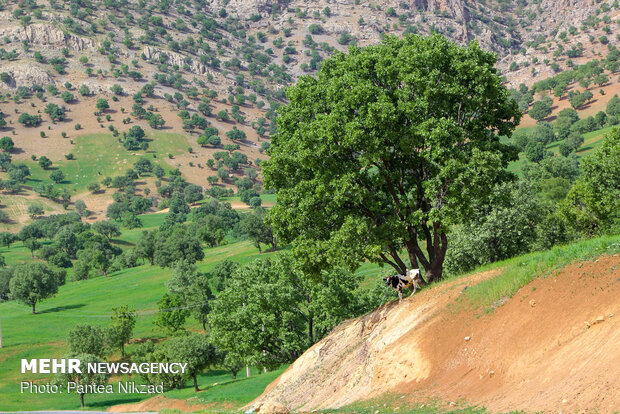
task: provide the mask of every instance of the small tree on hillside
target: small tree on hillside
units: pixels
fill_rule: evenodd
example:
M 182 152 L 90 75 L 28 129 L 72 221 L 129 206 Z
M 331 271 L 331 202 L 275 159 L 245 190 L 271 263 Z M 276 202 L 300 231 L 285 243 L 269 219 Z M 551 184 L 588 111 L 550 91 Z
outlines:
M 548 102 L 544 101 L 536 101 L 533 105 L 529 112 L 530 117 L 531 117 L 537 121 L 541 121 L 549 116 L 552 112 L 551 107 Z
M 184 336 L 174 338 L 167 343 L 168 353 L 172 360 L 182 361 L 187 364 L 186 373 L 193 379 L 195 391 L 200 391 L 197 381 L 197 375 L 206 368 L 219 362 L 219 356 L 216 352 L 215 347 L 211 344 L 206 336 L 201 334 L 191 334 Z
M 44 212 L 43 208 L 39 206 L 35 205 L 30 205 L 27 210 L 29 217 L 32 219 L 36 218 L 38 216 L 42 215 Z
M 87 391 L 90 387 L 107 384 L 109 378 L 109 374 L 99 373 L 92 373 L 83 368 L 81 373 L 70 373 L 60 374 L 56 376 L 54 382 L 58 385 L 63 385 L 65 388 L 70 382 L 75 383 L 80 386 L 82 391 Z M 88 354 L 75 354 L 64 357 L 79 359 L 81 367 L 86 367 L 89 363 L 94 364 L 105 362 L 95 355 Z M 87 392 L 79 392 L 80 397 L 81 407 L 84 408 L 84 398 Z
M 14 147 L 14 143 L 12 139 L 10 137 L 6 136 L 0 139 L 0 149 L 4 151 L 5 152 L 10 152 L 12 151 Z
M 118 226 L 115 222 L 107 220 L 109 221 L 100 221 L 93 224 L 93 230 L 103 236 L 109 241 L 114 237 L 120 236 L 120 231 Z
M 166 293 L 158 302 L 159 312 L 156 317 L 154 324 L 160 327 L 170 333 L 175 333 L 183 329 L 186 319 L 189 315 L 189 310 L 185 308 L 185 304 L 182 297 L 179 295 L 170 294 Z
M 111 317 L 111 324 L 108 330 L 108 336 L 110 345 L 117 347 L 121 350 L 122 357 L 125 357 L 125 350 L 124 345 L 130 341 L 136 321 L 136 314 L 134 308 L 126 305 L 125 305 L 112 309 L 113 313 Z
M 59 169 L 55 169 L 50 175 L 50 179 L 56 183 L 59 183 L 63 181 L 65 177 L 63 172 Z
M 49 267 L 42 263 L 36 262 L 31 263 L 15 266 L 14 274 L 10 282 L 10 290 L 12 298 L 28 305 L 32 306 L 32 313 L 36 314 L 36 303 L 57 293 L 60 282 L 58 277 Z
M 102 327 L 85 324 L 79 324 L 71 329 L 68 334 L 67 341 L 70 351 L 75 354 L 88 353 L 100 357 L 105 356 L 105 331 Z
M 105 110 L 109 109 L 109 104 L 107 100 L 102 98 L 99 98 L 96 103 L 96 108 L 101 112 L 105 111 Z
M 44 169 L 48 169 L 52 164 L 52 162 L 49 158 L 45 156 L 41 156 L 38 161 L 38 165 L 42 168 Z

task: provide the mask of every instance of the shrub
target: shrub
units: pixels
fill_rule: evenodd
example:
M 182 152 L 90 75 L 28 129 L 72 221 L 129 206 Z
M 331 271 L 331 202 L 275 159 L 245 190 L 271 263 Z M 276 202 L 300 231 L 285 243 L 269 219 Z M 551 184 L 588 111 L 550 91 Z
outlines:
M 38 163 L 39 166 L 44 169 L 48 169 L 52 164 L 52 161 L 47 157 L 43 155 L 39 158 Z

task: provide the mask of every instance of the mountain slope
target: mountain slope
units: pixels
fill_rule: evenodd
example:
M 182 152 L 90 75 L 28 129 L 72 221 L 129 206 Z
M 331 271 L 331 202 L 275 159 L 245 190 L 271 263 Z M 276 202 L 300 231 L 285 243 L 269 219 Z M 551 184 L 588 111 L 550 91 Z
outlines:
M 105 171 L 93 178 L 74 175 L 74 155 L 85 165 L 96 165 L 100 154 L 85 143 L 92 134 L 108 134 L 101 139 L 122 143 L 124 133 L 136 124 L 145 130 L 150 148 L 127 151 L 119 145 L 105 146 L 103 156 L 114 161 L 114 175 L 122 175 L 138 157 L 146 157 L 167 170 L 178 169 L 186 180 L 214 193 L 235 189 L 252 181 L 252 191 L 262 191 L 260 164 L 276 127 L 277 108 L 286 102 L 284 88 L 303 74 L 315 74 L 324 59 L 355 44 L 362 46 L 379 42 L 383 35 L 439 32 L 462 45 L 473 40 L 498 54 L 498 66 L 509 86 L 530 85 L 573 65 L 604 58 L 618 42 L 617 31 L 620 7 L 617 1 L 552 0 L 381 0 L 374 2 L 347 0 L 306 2 L 299 0 L 129 0 L 119 1 L 65 0 L 8 0 L 0 3 L 0 137 L 11 137 L 16 147 L 9 152 L 15 164 L 23 162 L 36 173 L 36 160 L 45 154 L 65 175 L 65 180 L 56 186 L 46 171 L 28 180 L 17 192 L 11 183 L 1 191 L 10 204 L 24 205 L 23 213 L 9 214 L 9 222 L 0 224 L 1 229 L 15 231 L 30 219 L 24 211 L 35 202 L 48 204 L 46 199 L 36 196 L 36 187 L 53 185 L 70 192 L 71 202 L 86 201 L 95 221 L 105 218 L 105 207 L 112 202 L 113 189 L 99 192 L 95 197 L 84 189 L 105 182 Z M 162 200 L 153 180 L 136 186 L 138 195 L 153 198 L 155 204 Z M 606 97 L 596 97 L 599 106 L 618 89 L 618 67 L 610 68 Z M 65 119 L 54 121 L 45 111 L 49 104 L 66 109 Z M 19 121 L 24 114 L 42 118 L 34 126 Z M 178 134 L 173 144 L 161 139 L 161 132 Z M 225 164 L 226 152 L 234 154 L 244 161 Z M 96 106 L 100 98 L 108 101 L 110 108 L 100 112 Z M 10 175 L 0 171 L 0 180 L 6 180 Z M 46 211 L 61 210 L 53 204 Z

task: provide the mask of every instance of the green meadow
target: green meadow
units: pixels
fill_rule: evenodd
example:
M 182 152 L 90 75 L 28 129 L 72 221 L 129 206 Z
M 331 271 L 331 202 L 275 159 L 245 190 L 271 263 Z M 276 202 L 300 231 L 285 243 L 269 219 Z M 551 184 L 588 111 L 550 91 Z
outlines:
M 19 393 L 20 381 L 30 379 L 45 383 L 53 378 L 34 375 L 21 375 L 19 366 L 21 358 L 62 358 L 67 352 L 65 338 L 69 330 L 79 323 L 98 325 L 107 325 L 113 307 L 128 304 L 136 308 L 137 316 L 134 338 L 161 340 L 163 335 L 153 323 L 157 309 L 157 302 L 166 291 L 165 283 L 170 278 L 171 270 L 148 265 L 144 265 L 110 274 L 108 277 L 99 277 L 77 282 L 68 282 L 61 287 L 57 295 L 40 303 L 37 307 L 37 315 L 32 315 L 28 307 L 13 301 L 0 303 L 0 320 L 2 324 L 3 347 L 0 351 L 0 408 L 5 409 L 17 409 L 25 407 L 32 409 L 73 409 L 79 407 L 79 397 L 69 398 L 59 395 L 30 395 Z M 232 381 L 231 376 L 220 370 L 207 372 L 199 378 L 200 387 L 213 387 L 212 383 L 218 383 L 223 390 L 219 398 L 232 403 L 245 404 L 260 393 L 277 375 L 278 371 L 245 379 L 241 374 L 236 381 Z M 221 260 L 228 259 L 244 263 L 259 257 L 268 257 L 271 253 L 260 254 L 250 241 L 242 241 L 205 250 L 205 259 L 197 265 L 200 271 L 208 272 Z M 86 396 L 87 406 L 93 408 L 137 401 L 150 396 L 125 394 Z M 163 220 L 164 214 L 141 215 L 145 228 L 124 231 L 117 241 L 122 240 L 125 246 L 134 245 L 143 230 L 158 226 Z M 19 242 L 9 248 L 3 247 L 0 251 L 10 265 L 32 260 L 30 252 Z M 168 392 L 174 398 L 185 398 L 194 395 L 192 388 Z M 200 330 L 199 324 L 190 319 L 186 327 L 191 330 Z M 200 395 L 209 400 L 211 394 L 206 391 Z M 130 353 L 135 345 L 130 345 L 127 349 Z
M 70 160 L 53 160 L 53 166 L 46 170 L 40 167 L 36 161 L 27 161 L 31 174 L 27 184 L 35 187 L 41 183 L 53 183 L 49 176 L 55 167 L 61 169 L 67 179 L 58 184 L 59 188 L 65 188 L 72 193 L 78 193 L 86 190 L 88 185 L 95 182 L 100 182 L 105 177 L 112 177 L 124 174 L 140 157 L 146 157 L 159 164 L 166 169 L 171 169 L 165 161 L 169 154 L 178 155 L 186 152 L 189 145 L 187 139 L 184 135 L 175 133 L 152 132 L 147 134 L 149 142 L 149 148 L 145 151 L 128 151 L 119 143 L 117 138 L 108 133 L 84 135 L 74 138 L 75 145 L 72 153 L 76 159 Z

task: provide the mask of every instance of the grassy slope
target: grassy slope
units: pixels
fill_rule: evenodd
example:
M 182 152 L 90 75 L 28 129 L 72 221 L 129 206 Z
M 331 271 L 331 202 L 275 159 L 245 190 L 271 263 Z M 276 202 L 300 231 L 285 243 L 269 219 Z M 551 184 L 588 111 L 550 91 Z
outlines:
M 166 290 L 165 283 L 170 276 L 172 270 L 144 265 L 111 274 L 108 278 L 100 277 L 78 282 L 70 282 L 61 287 L 57 295 L 40 303 L 37 308 L 39 314 L 31 315 L 27 306 L 14 302 L 0 303 L 0 316 L 2 324 L 4 348 L 0 350 L 0 409 L 22 409 L 27 402 L 30 409 L 59 409 L 78 408 L 79 399 L 69 399 L 59 395 L 31 396 L 19 393 L 19 381 L 27 379 L 43 380 L 42 376 L 22 376 L 19 372 L 20 358 L 61 358 L 67 351 L 65 339 L 68 330 L 78 323 L 107 325 L 112 307 L 127 304 L 134 306 L 139 316 L 134 333 L 135 338 L 158 338 L 162 336 L 153 323 L 157 307 L 156 303 Z M 205 258 L 197 267 L 202 271 L 208 271 L 225 258 L 243 263 L 259 257 L 258 250 L 248 240 L 205 250 Z M 248 379 L 248 386 L 240 385 L 236 391 L 226 391 L 224 395 L 237 395 L 240 405 L 258 394 L 248 390 L 263 389 L 274 377 L 270 374 L 259 379 Z M 142 216 L 144 228 L 124 231 L 120 238 L 130 246 L 138 240 L 142 231 L 160 225 L 164 218 L 165 214 L 151 214 Z M 19 242 L 9 248 L 0 248 L 0 254 L 4 255 L 9 265 L 31 260 L 30 252 Z M 146 397 L 139 395 L 101 395 L 86 398 L 95 403 L 92 407 L 137 401 Z M 231 378 L 220 372 L 216 379 L 211 378 L 216 374 L 208 373 L 200 380 L 206 385 L 216 382 L 221 383 Z M 190 319 L 189 329 L 198 329 L 199 325 Z M 180 398 L 184 396 L 183 392 L 172 391 Z M 271 253 L 262 253 L 260 257 L 267 257 Z M 133 346 L 128 347 L 130 353 Z
M 67 179 L 57 186 L 65 188 L 73 194 L 77 192 L 85 191 L 88 184 L 101 181 L 104 177 L 111 177 L 122 175 L 141 157 L 146 157 L 160 163 L 163 168 L 170 169 L 164 159 L 168 153 L 177 155 L 187 151 L 188 143 L 187 138 L 180 134 L 158 132 L 147 134 L 147 138 L 150 139 L 149 148 L 146 152 L 127 151 L 112 134 L 106 133 L 79 136 L 74 139 L 75 145 L 73 152 L 75 160 L 66 160 L 54 162 L 52 168 L 61 168 Z M 29 166 L 32 175 L 26 184 L 36 187 L 40 183 L 53 183 L 49 178 L 52 169 L 44 170 L 34 161 L 25 162 Z M 157 158 L 153 159 L 154 154 Z

